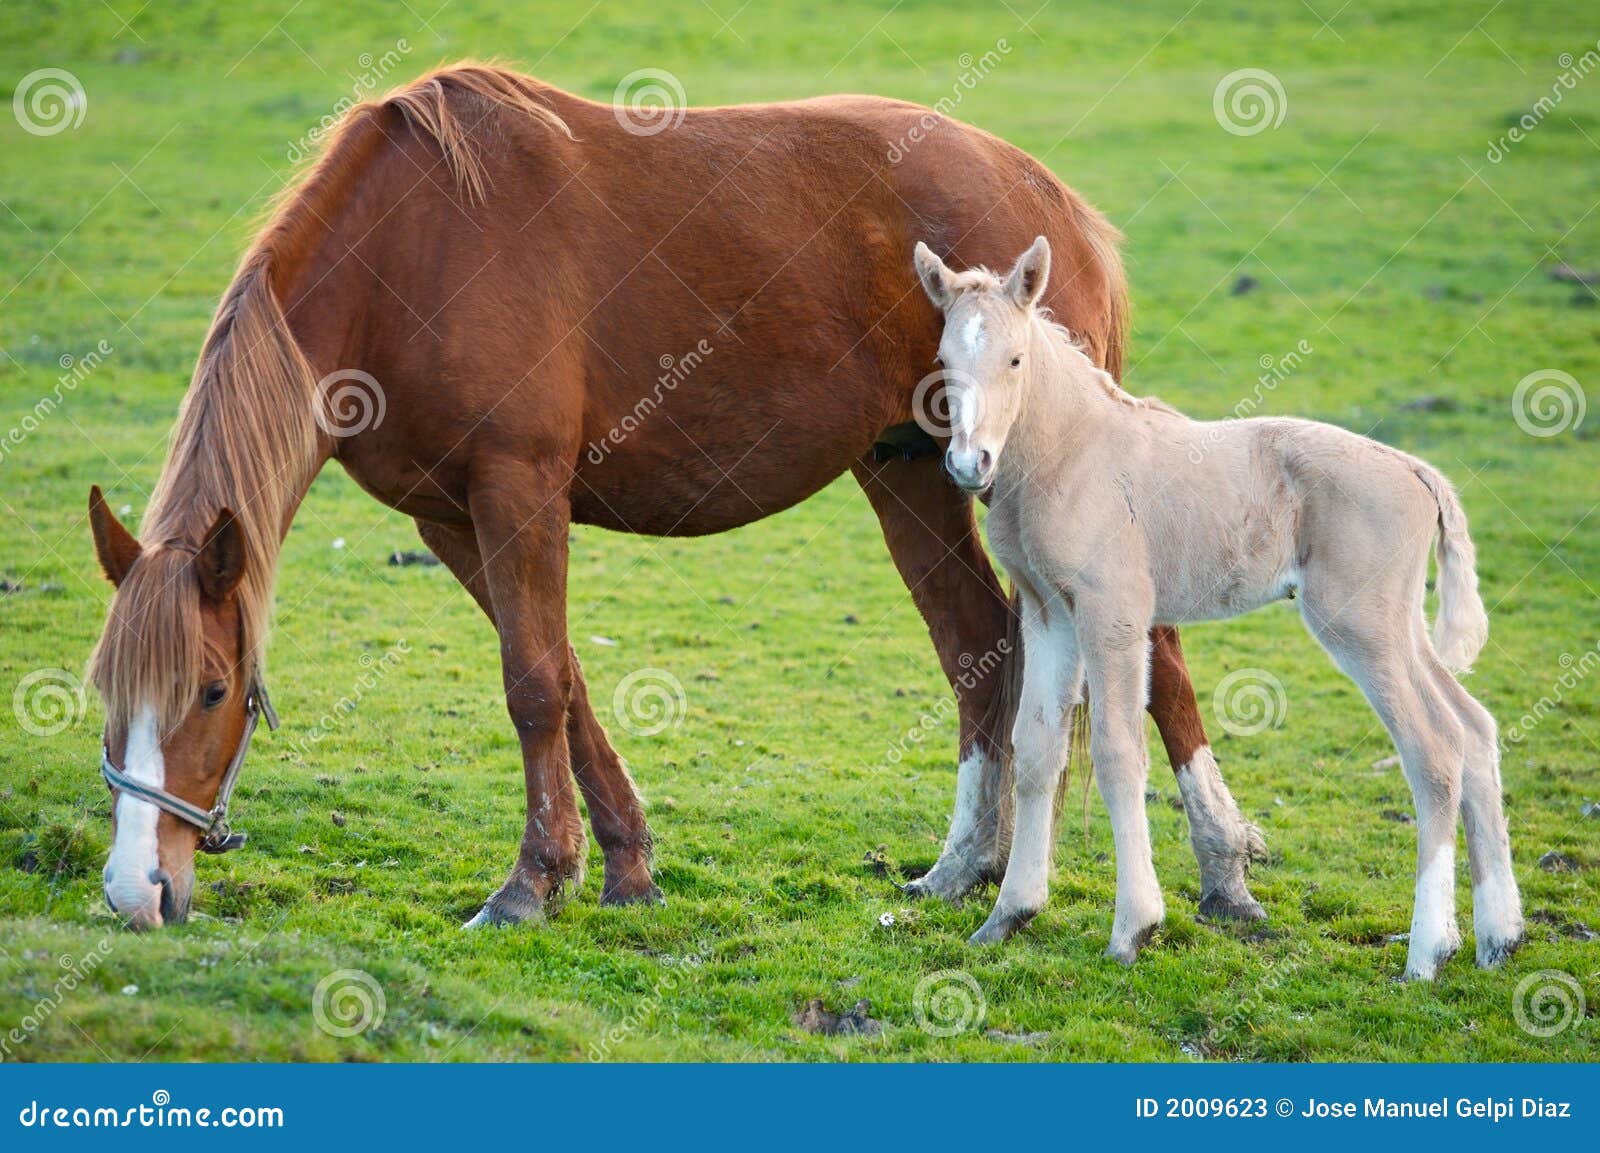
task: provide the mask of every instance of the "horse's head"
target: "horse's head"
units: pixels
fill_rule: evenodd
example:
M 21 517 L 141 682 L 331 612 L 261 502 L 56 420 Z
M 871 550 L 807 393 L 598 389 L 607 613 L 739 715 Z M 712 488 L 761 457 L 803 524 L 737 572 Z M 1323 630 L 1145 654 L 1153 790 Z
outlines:
M 213 826 L 210 839 L 202 826 L 231 776 L 255 718 L 256 662 L 243 628 L 238 592 L 247 559 L 243 529 L 229 510 L 220 510 L 201 539 L 141 543 L 111 514 L 97 486 L 90 494 L 90 521 L 99 562 L 116 589 L 104 632 L 92 662 L 91 675 L 107 706 L 103 772 L 112 791 L 113 844 L 104 873 L 104 889 L 109 905 L 134 928 L 152 928 L 187 918 L 197 849 L 219 850 L 227 830 Z
M 1040 235 L 1003 280 L 981 269 L 955 274 L 923 242 L 915 246 L 915 266 L 927 295 L 946 317 L 938 355 L 944 374 L 943 384 L 951 420 L 951 437 L 946 456 L 946 469 L 958 486 L 973 492 L 985 490 L 993 481 L 1003 446 L 1022 405 L 1030 367 L 1025 363 L 1035 307 L 1046 285 L 1050 262 L 1049 242 Z

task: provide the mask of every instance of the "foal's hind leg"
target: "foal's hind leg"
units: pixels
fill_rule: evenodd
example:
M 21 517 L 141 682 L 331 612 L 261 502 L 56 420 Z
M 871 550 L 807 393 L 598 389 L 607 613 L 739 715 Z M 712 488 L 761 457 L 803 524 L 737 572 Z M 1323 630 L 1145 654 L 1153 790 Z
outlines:
M 601 897 L 601 904 L 660 903 L 663 899 L 650 874 L 652 837 L 634 783 L 590 707 L 585 681 L 575 653 L 571 653 L 572 695 L 568 705 L 566 731 L 573 772 L 584 795 L 594 833 L 605 855 L 605 879 Z M 474 533 L 418 519 L 419 535 L 472 595 L 493 624 L 495 616 Z
M 1521 942 L 1524 928 L 1519 891 L 1513 871 L 1502 796 L 1497 726 L 1488 711 L 1436 660 L 1429 662 L 1436 682 L 1462 722 L 1465 739 L 1463 771 L 1462 806 L 1473 887 L 1473 914 L 1477 964 L 1486 968 L 1498 967 Z
M 1361 595 L 1344 599 L 1328 614 L 1313 581 L 1303 587 L 1303 614 L 1313 633 L 1362 690 L 1394 741 L 1413 794 L 1418 838 L 1416 883 L 1406 974 L 1411 979 L 1430 980 L 1461 945 L 1456 918 L 1454 860 L 1456 822 L 1462 790 L 1464 729 L 1418 648 L 1420 635 L 1400 613 L 1386 610 L 1382 597 Z

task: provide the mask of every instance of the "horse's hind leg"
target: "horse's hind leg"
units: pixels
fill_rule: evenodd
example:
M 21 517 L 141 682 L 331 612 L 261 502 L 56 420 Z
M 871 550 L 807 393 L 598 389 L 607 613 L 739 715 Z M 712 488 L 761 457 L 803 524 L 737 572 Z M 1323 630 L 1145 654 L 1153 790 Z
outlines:
M 929 629 L 944 672 L 956 694 L 959 712 L 959 761 L 956 804 L 942 852 L 930 872 L 906 886 L 913 895 L 958 899 L 980 884 L 1001 879 L 1010 842 L 1011 800 L 1003 771 L 1007 735 L 1006 680 L 1010 673 L 1007 638 L 1011 609 L 979 539 L 970 499 L 945 480 L 938 458 L 877 464 L 868 456 L 852 468 L 879 518 L 889 551 Z
M 590 707 L 585 680 L 575 652 L 571 654 L 572 694 L 568 704 L 566 730 L 573 772 L 585 799 L 595 836 L 605 855 L 605 879 L 600 903 L 621 904 L 645 901 L 659 903 L 663 897 L 651 878 L 651 836 L 634 783 Z M 419 535 L 476 600 L 493 624 L 495 616 L 474 533 L 418 519 Z
M 1499 966 L 1521 942 L 1524 927 L 1519 890 L 1513 871 L 1502 795 L 1497 727 L 1492 716 L 1437 660 L 1429 661 L 1433 677 L 1461 720 L 1466 741 L 1463 768 L 1462 807 L 1473 887 L 1473 914 L 1477 964 L 1488 969 Z
M 1250 892 L 1245 879 L 1250 861 L 1267 857 L 1264 838 L 1258 828 L 1245 820 L 1227 787 L 1205 735 L 1176 628 L 1160 627 L 1152 630 L 1150 712 L 1157 724 L 1172 766 L 1188 819 L 1191 843 L 1201 874 L 1199 910 L 1202 916 L 1249 921 L 1265 919 L 1266 913 Z

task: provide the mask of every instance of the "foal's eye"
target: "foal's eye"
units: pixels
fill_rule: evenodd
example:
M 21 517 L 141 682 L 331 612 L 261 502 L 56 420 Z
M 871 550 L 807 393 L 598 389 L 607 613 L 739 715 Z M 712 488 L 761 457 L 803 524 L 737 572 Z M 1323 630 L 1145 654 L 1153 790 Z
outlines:
M 1012 368 L 1020 367 L 1022 360 L 1022 356 L 1019 354 L 1011 359 L 1010 364 Z
M 210 710 L 220 705 L 227 695 L 227 687 L 224 682 L 218 681 L 207 686 L 203 692 L 202 703 L 204 709 Z

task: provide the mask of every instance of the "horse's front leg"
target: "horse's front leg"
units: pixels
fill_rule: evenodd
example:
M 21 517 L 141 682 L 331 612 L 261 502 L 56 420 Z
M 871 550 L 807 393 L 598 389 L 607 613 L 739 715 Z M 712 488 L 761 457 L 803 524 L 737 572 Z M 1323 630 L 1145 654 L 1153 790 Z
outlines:
M 1011 610 L 981 542 L 970 498 L 945 478 L 937 449 L 929 459 L 876 461 L 864 457 L 852 469 L 878 516 L 890 554 L 927 625 L 944 672 L 955 694 L 959 717 L 956 800 L 941 853 L 928 873 L 906 885 L 907 894 L 957 900 L 979 885 L 1000 879 L 1010 839 L 1011 798 L 1004 770 L 1009 726 L 1006 686 L 1019 658 L 1008 643 Z
M 975 945 L 1001 942 L 1027 924 L 1045 905 L 1054 829 L 1054 806 L 1058 783 L 1065 766 L 1074 711 L 1082 698 L 1083 671 L 1076 632 L 1063 605 L 1056 601 L 1046 609 L 1026 593 L 1021 597 L 1026 658 L 1021 696 L 1012 737 L 1014 759 L 1015 823 L 1007 867 L 995 907 L 983 926 L 970 939 Z
M 611 744 L 589 702 L 586 684 L 576 653 L 572 651 L 572 692 L 567 711 L 567 737 L 572 769 L 589 810 L 591 826 L 604 854 L 605 876 L 601 904 L 661 903 L 665 900 L 651 878 L 652 839 L 641 800 L 630 774 Z M 474 531 L 418 520 L 419 535 L 473 596 L 493 624 L 495 618 Z
M 567 536 L 570 516 L 566 470 L 555 462 L 543 467 L 522 461 L 492 460 L 475 465 L 469 503 L 489 599 L 499 636 L 507 707 L 521 744 L 528 812 L 516 866 L 468 926 L 512 923 L 539 917 L 581 880 L 586 845 L 573 791 L 567 731 L 573 676 L 566 630 Z

